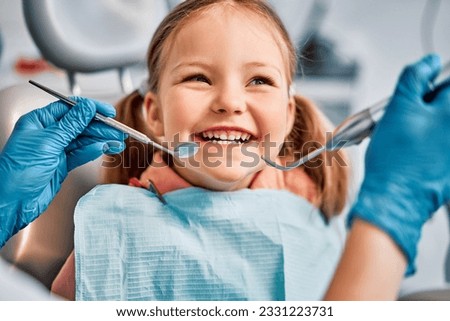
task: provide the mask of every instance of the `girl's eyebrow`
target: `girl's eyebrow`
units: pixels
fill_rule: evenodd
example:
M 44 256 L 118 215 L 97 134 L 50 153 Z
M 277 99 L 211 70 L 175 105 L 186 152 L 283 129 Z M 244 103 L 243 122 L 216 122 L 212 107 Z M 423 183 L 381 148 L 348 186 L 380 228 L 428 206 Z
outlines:
M 244 65 L 244 67 L 261 67 L 268 68 L 272 69 L 278 73 L 281 78 L 282 76 L 282 74 L 279 68 L 278 68 L 274 65 L 273 64 L 256 61 L 252 62 L 249 62 Z
M 172 70 L 172 72 L 173 72 L 180 68 L 187 67 L 199 67 L 207 69 L 211 68 L 212 67 L 208 64 L 203 62 L 197 61 L 189 61 L 187 62 L 181 62 L 176 65 Z
M 211 67 L 212 66 L 207 63 L 206 63 L 199 61 L 190 61 L 186 62 L 181 62 L 176 65 L 172 70 L 172 72 L 173 72 L 180 68 L 187 67 L 200 67 L 206 69 L 210 69 Z M 282 74 L 279 68 L 272 64 L 256 61 L 253 62 L 249 62 L 244 64 L 245 69 L 246 68 L 253 67 L 261 67 L 273 69 L 282 78 Z

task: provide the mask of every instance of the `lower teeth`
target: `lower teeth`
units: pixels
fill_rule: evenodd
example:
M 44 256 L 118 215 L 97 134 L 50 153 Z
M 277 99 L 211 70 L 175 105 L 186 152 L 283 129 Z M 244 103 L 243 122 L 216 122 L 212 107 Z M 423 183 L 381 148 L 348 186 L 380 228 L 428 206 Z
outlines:
M 238 141 L 228 141 L 224 140 L 226 141 L 218 140 L 211 140 L 213 141 L 209 141 L 216 144 L 241 144 L 244 142 Z

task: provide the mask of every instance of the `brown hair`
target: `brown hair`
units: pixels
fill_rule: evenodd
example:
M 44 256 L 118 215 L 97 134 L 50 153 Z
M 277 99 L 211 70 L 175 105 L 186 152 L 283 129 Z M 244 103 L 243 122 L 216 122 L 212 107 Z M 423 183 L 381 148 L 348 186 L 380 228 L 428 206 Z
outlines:
M 218 3 L 227 3 L 241 6 L 262 17 L 275 28 L 282 41 L 279 45 L 286 57 L 288 83 L 291 83 L 296 71 L 296 65 L 297 59 L 295 49 L 283 24 L 278 16 L 264 0 L 186 0 L 180 4 L 166 16 L 155 32 L 149 47 L 147 60 L 149 76 L 148 83 L 149 90 L 157 93 L 161 71 L 164 67 L 163 52 L 170 44 L 169 38 L 175 36 L 178 30 L 187 23 L 189 19 Z M 317 205 L 328 218 L 342 211 L 347 198 L 348 173 L 345 162 L 340 164 L 332 159 L 334 155 L 322 154 L 313 163 L 321 166 L 309 166 L 305 163 L 304 169 L 317 187 L 318 201 Z M 319 146 L 325 143 L 325 134 L 328 129 L 325 116 L 316 108 L 312 102 L 303 97 L 295 96 L 296 114 L 293 129 L 287 138 L 280 154 L 285 155 L 305 155 L 309 148 Z M 121 155 L 109 156 L 106 163 L 105 182 L 127 184 L 130 177 L 139 177 L 152 160 L 153 148 L 139 143 L 128 140 L 126 149 Z M 143 116 L 143 97 L 136 91 L 120 100 L 117 106 L 117 119 L 151 137 L 152 135 L 147 126 Z M 345 155 L 340 150 L 337 159 L 345 160 Z

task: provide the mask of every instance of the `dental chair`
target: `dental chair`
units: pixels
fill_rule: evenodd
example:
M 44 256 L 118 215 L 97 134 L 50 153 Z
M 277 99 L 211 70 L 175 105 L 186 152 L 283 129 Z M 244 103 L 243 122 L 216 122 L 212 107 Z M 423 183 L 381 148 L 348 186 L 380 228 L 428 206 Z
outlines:
M 138 86 L 144 75 L 144 71 L 135 78 L 128 70 L 146 69 L 144 65 L 147 47 L 154 31 L 169 9 L 179 1 L 173 0 L 127 0 L 99 0 L 95 1 L 85 0 L 23 0 L 22 4 L 26 25 L 37 47 L 46 60 L 66 73 L 68 86 L 65 86 L 59 74 L 39 76 L 32 78 L 66 95 L 79 94 L 114 104 L 118 99 Z M 60 191 L 47 210 L 37 219 L 7 242 L 0 252 L 1 257 L 32 276 L 49 288 L 60 269 L 73 248 L 73 212 L 79 198 L 100 182 L 101 158 L 73 170 L 64 182 Z M 27 83 L 23 83 L 0 90 L 0 151 L 3 147 L 20 115 L 53 102 L 55 98 Z M 96 75 L 105 74 L 109 77 L 102 85 L 95 81 Z M 110 77 L 112 69 L 118 71 L 120 78 Z M 89 82 L 95 88 L 79 86 Z M 78 75 L 88 81 L 78 83 Z M 119 89 L 112 92 L 111 88 Z

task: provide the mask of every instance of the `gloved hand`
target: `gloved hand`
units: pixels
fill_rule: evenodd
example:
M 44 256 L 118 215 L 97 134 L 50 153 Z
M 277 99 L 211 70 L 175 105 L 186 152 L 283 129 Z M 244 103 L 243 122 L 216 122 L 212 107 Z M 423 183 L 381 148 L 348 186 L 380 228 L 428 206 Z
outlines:
M 2 181 L 0 185 L 0 247 L 2 247 L 10 237 L 35 219 L 46 209 L 59 190 L 69 171 L 89 161 L 96 159 L 103 153 L 120 153 L 124 148 L 124 135 L 119 131 L 99 122 L 91 121 L 97 111 L 105 116 L 115 117 L 115 110 L 112 106 L 89 99 L 77 97 L 72 97 L 78 104 L 71 108 L 62 102 L 54 102 L 43 108 L 35 110 L 21 117 L 16 124 L 14 129 L 0 156 L 0 177 Z
M 429 90 L 429 84 L 439 74 L 441 67 L 439 56 L 429 55 L 417 63 L 409 66 L 402 73 L 394 95 L 383 117 L 375 129 L 365 157 L 365 177 L 356 201 L 349 214 L 349 225 L 356 218 L 364 220 L 382 229 L 396 242 L 407 258 L 408 264 L 406 275 L 414 273 L 414 262 L 422 226 L 433 213 L 450 199 L 450 82 L 446 81 L 429 102 L 425 102 L 423 97 Z

